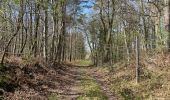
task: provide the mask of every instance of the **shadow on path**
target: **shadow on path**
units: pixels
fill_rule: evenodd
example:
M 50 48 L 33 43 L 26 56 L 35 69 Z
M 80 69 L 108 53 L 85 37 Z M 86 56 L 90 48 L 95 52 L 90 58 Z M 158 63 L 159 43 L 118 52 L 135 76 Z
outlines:
M 81 88 L 82 83 L 80 82 L 84 81 L 82 82 L 87 82 L 91 80 L 94 80 L 99 86 L 103 94 L 107 96 L 108 100 L 117 100 L 117 99 L 114 94 L 110 89 L 108 84 L 104 81 L 103 82 L 104 75 L 103 77 L 100 73 L 96 73 L 98 72 L 93 69 L 97 68 L 92 65 L 88 66 L 69 65 L 71 69 L 70 68 L 70 73 L 66 73 L 70 76 L 74 77 L 73 82 L 74 83 L 69 85 L 67 90 L 65 91 L 62 92 L 64 93 L 59 93 L 59 94 L 61 98 L 61 100 L 77 100 L 78 97 L 85 95 L 84 91 L 81 90 L 82 86 Z

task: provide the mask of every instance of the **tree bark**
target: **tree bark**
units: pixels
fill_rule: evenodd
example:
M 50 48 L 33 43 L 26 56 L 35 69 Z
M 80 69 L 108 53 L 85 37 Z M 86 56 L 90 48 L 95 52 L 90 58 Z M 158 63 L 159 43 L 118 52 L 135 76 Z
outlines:
M 139 36 L 136 36 L 136 83 L 140 82 L 139 81 L 139 53 L 140 49 L 139 42 Z

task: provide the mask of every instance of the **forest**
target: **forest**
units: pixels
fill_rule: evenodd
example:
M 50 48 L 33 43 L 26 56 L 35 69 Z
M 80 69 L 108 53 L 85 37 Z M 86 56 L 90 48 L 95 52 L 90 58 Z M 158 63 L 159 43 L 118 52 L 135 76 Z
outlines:
M 170 0 L 0 0 L 0 100 L 170 100 L 170 15 Z

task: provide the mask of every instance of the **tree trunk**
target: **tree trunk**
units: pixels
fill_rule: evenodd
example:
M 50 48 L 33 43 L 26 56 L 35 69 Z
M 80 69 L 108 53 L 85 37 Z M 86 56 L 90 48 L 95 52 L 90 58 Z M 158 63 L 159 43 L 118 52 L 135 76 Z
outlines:
M 50 1 L 46 0 L 45 5 L 45 32 L 44 35 L 45 35 L 44 39 L 45 37 L 44 42 L 44 53 L 45 51 L 44 56 L 47 63 L 48 60 L 48 2 Z
M 38 36 L 39 22 L 40 17 L 39 12 L 40 12 L 39 9 L 40 11 L 40 6 L 39 1 L 36 5 L 36 7 L 35 14 L 36 12 L 35 19 L 36 25 L 35 29 L 34 42 L 35 40 L 33 48 L 34 53 L 34 57 L 37 57 L 38 47 Z
M 139 36 L 136 36 L 136 83 L 140 82 L 139 81 L 139 52 L 140 48 L 139 43 Z
M 167 42 L 168 46 L 168 52 L 170 52 L 170 0 L 168 2 L 169 12 L 168 10 L 169 15 L 169 19 L 168 28 L 169 33 L 168 36 L 168 44 Z

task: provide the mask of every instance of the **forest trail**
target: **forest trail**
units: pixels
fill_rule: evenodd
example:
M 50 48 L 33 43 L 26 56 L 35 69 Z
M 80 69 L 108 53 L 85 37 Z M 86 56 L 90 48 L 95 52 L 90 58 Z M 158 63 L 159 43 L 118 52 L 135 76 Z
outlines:
M 53 67 L 46 67 L 43 63 L 43 62 L 24 63 L 24 66 L 23 64 L 18 62 L 22 62 L 22 59 L 18 58 L 14 59 L 15 58 L 10 58 L 13 60 L 7 59 L 10 61 L 6 64 L 6 68 L 3 74 L 3 75 L 7 75 L 10 76 L 8 84 L 5 80 L 0 83 L 8 85 L 6 87 L 2 87 L 4 91 L 4 95 L 3 97 L 7 100 L 15 99 L 16 100 L 33 100 L 31 99 L 38 100 L 114 100 L 116 99 L 114 93 L 111 92 L 111 88 L 109 88 L 110 86 L 106 80 L 106 75 L 109 73 L 105 71 L 104 72 L 103 67 L 99 67 L 89 66 L 89 62 L 84 61 L 80 61 L 80 64 L 68 64 L 63 64 L 57 63 L 53 65 L 51 66 Z M 10 84 L 14 85 L 12 86 L 14 87 L 10 87 Z M 15 83 L 13 81 L 14 79 Z M 98 70 L 100 69 L 101 71 Z
M 107 82 L 104 81 L 105 74 L 98 73 L 96 70 L 96 67 L 90 66 L 73 66 L 72 71 L 73 72 L 75 72 L 71 75 L 75 77 L 74 84 L 70 85 L 64 92 L 65 93 L 59 93 L 59 94 L 58 98 L 62 100 L 115 100 L 116 98 L 108 86 Z

